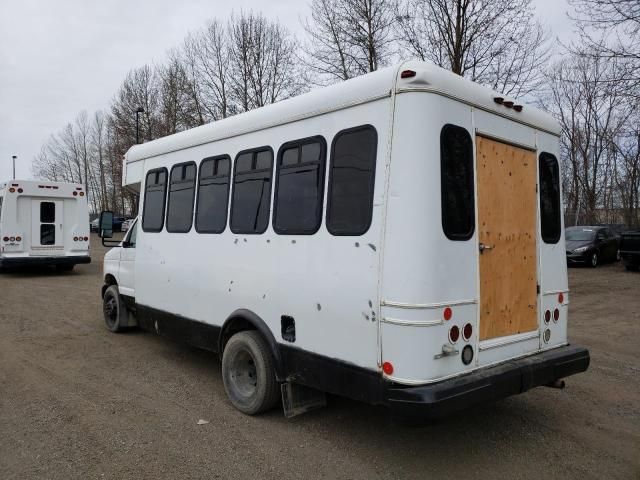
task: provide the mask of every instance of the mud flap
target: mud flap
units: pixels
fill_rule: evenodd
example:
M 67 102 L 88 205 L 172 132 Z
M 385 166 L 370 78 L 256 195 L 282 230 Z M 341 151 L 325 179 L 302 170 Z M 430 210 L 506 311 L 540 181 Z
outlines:
M 285 382 L 281 384 L 282 401 L 284 413 L 286 418 L 291 418 L 309 411 L 326 406 L 326 395 L 324 392 L 308 387 L 291 382 Z

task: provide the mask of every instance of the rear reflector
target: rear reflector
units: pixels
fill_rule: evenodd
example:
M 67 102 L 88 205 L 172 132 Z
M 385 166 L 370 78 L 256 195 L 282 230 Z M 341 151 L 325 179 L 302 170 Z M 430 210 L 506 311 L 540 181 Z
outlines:
M 562 292 L 558 294 L 558 302 L 561 304 L 565 303 L 564 302 L 564 296 Z
M 390 375 L 393 374 L 394 369 L 392 364 L 389 362 L 384 362 L 382 366 L 383 371 L 386 375 Z
M 443 317 L 446 322 L 452 318 L 452 310 L 450 307 L 446 307 L 443 312 Z

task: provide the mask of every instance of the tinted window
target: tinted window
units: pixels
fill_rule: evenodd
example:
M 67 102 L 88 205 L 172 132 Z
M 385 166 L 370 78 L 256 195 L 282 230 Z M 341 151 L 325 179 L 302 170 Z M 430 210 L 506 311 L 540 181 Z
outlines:
M 40 222 L 45 223 L 55 223 L 55 203 L 51 202 L 40 202 Z
M 55 245 L 55 224 L 40 224 L 40 245 Z
M 317 231 L 321 222 L 323 193 L 324 187 L 325 143 L 322 137 L 313 138 L 287 143 L 281 148 L 278 161 L 276 190 L 274 202 L 274 230 L 281 234 L 311 234 Z
M 541 234 L 542 238 L 545 243 L 558 243 L 561 233 L 561 219 L 559 169 L 558 163 L 556 157 L 551 154 L 542 152 L 539 158 L 539 188 L 540 202 Z
M 197 205 L 196 208 L 196 231 L 203 233 L 222 233 L 226 227 L 227 217 L 228 198 L 231 160 L 228 156 L 216 157 L 208 158 L 202 161 L 200 168 Z
M 230 227 L 233 233 L 249 234 L 256 233 L 263 233 L 268 226 L 269 216 L 273 157 L 270 148 L 260 148 L 239 154 L 236 158 L 232 199 Z
M 146 175 L 142 226 L 144 232 L 158 232 L 162 230 L 164 221 L 165 200 L 167 179 L 167 169 L 152 170 Z
M 196 165 L 192 162 L 176 165 L 171 169 L 169 195 L 167 211 L 167 232 L 183 233 L 187 232 L 191 229 L 192 223 L 195 189 L 196 175 Z
M 471 137 L 467 130 L 461 127 L 448 124 L 444 126 L 441 132 L 441 205 L 443 231 L 450 240 L 467 240 L 472 237 L 475 226 L 474 186 L 473 161 L 473 149 Z
M 327 212 L 327 228 L 333 235 L 360 235 L 366 232 L 370 226 L 372 215 L 377 143 L 377 135 L 375 129 L 370 126 L 364 126 L 339 132 L 334 139 L 332 147 Z

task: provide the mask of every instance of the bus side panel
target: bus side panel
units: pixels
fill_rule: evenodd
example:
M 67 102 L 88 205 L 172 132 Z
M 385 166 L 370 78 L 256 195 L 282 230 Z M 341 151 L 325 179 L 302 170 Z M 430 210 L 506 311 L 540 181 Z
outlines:
M 324 213 L 319 231 L 312 235 L 276 235 L 269 222 L 267 232 L 259 235 L 235 235 L 227 228 L 223 234 L 198 234 L 193 227 L 189 233 L 139 232 L 136 257 L 136 303 L 220 327 L 231 313 L 240 308 L 251 310 L 266 322 L 278 342 L 368 369 L 377 370 L 378 310 L 379 301 L 377 293 L 381 233 L 384 199 L 384 181 L 390 117 L 390 99 L 377 101 L 293 123 L 145 160 L 144 171 L 191 160 L 198 162 L 207 157 L 228 153 L 233 160 L 240 150 L 268 145 L 273 148 L 275 157 L 280 146 L 286 142 L 317 135 L 325 137 L 329 157 L 333 138 L 340 130 L 372 123 L 377 131 L 377 162 L 371 228 L 362 236 L 333 236 L 326 229 L 327 181 L 331 161 L 327 158 L 325 178 Z M 296 338 L 294 343 L 286 343 L 282 334 L 282 316 L 294 317 Z M 274 198 L 275 172 L 270 196 Z M 144 184 L 140 204 L 144 206 Z

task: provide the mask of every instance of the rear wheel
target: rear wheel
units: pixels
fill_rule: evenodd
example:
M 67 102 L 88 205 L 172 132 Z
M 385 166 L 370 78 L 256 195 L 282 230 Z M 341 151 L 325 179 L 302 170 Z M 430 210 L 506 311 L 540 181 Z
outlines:
M 251 330 L 237 333 L 231 337 L 224 349 L 222 361 L 222 373 L 225 390 L 233 406 L 245 414 L 252 415 L 264 412 L 274 407 L 280 397 L 279 385 L 276 379 L 274 361 L 268 345 L 257 331 Z
M 595 251 L 591 256 L 590 261 L 590 265 L 592 268 L 596 268 L 598 266 L 599 258 L 597 253 Z
M 119 293 L 117 285 L 111 285 L 106 290 L 103 299 L 103 309 L 105 324 L 108 330 L 112 332 L 117 333 L 125 331 L 128 319 L 128 312 L 126 306 Z

